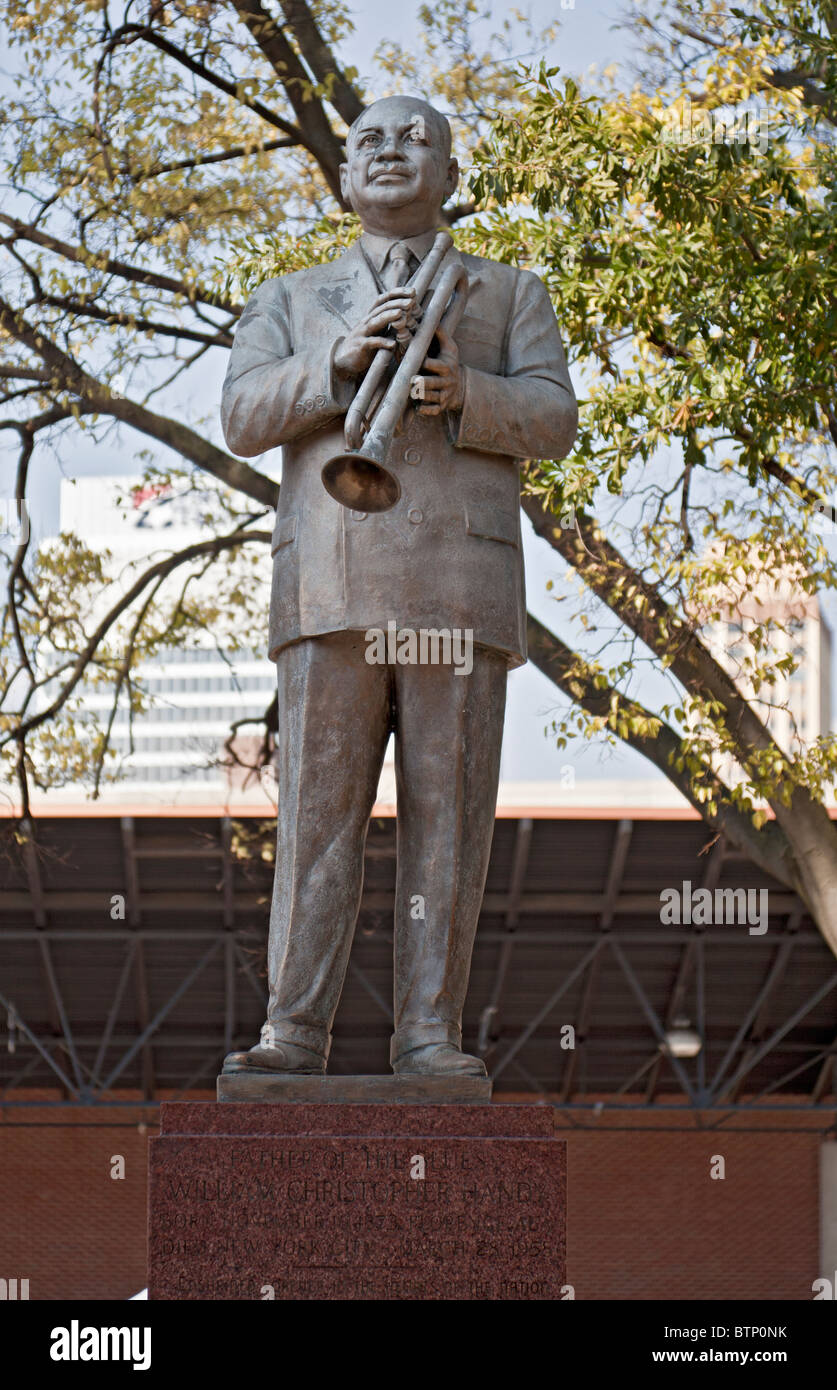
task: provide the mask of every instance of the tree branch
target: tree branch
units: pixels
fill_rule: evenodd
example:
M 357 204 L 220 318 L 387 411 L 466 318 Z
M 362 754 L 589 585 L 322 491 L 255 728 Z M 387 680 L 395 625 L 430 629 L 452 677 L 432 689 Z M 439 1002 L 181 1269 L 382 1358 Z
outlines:
M 118 619 L 142 593 L 146 586 L 161 578 L 165 578 L 181 565 L 203 556 L 216 555 L 250 541 L 270 543 L 271 533 L 267 531 L 250 531 L 239 529 L 228 535 L 193 544 L 149 567 L 121 597 L 104 616 L 71 666 L 69 678 L 51 703 L 27 719 L 0 741 L 7 742 L 13 739 L 20 745 L 31 732 L 54 717 L 63 706 L 81 679 L 98 646 Z
M 214 73 L 201 62 L 165 38 L 152 27 L 127 23 L 114 31 L 105 48 L 102 57 L 126 39 L 130 42 L 141 39 L 171 57 L 182 66 L 211 85 L 231 96 L 239 103 L 276 128 L 281 130 L 296 143 L 307 144 L 302 131 L 258 101 L 252 101 L 242 96 L 239 85 Z
M 728 727 L 742 750 L 742 763 L 751 749 L 774 750 L 785 764 L 787 759 L 725 669 L 711 655 L 692 624 L 678 615 L 662 598 L 656 588 L 634 569 L 591 519 L 576 511 L 576 530 L 561 527 L 559 520 L 548 511 L 540 498 L 530 494 L 524 496 L 521 503 L 537 534 L 546 540 L 580 574 L 587 585 L 651 651 L 670 660 L 670 668 L 687 691 L 719 701 L 733 717 Z
M 135 331 L 187 340 L 208 346 L 232 347 L 233 338 L 230 333 L 219 326 L 215 334 L 150 320 L 135 316 L 128 311 L 105 310 L 92 303 L 88 303 L 65 296 L 44 295 L 39 302 L 84 317 L 93 318 L 112 326 L 125 326 Z
M 806 885 L 819 894 L 822 884 L 813 880 L 824 857 L 833 858 L 836 832 L 825 807 L 811 795 L 807 788 L 794 781 L 789 760 L 727 672 L 709 652 L 693 625 L 674 612 L 650 583 L 630 565 L 590 519 L 576 513 L 577 531 L 563 530 L 539 498 L 527 494 L 521 501 L 538 535 L 546 539 L 582 577 L 584 582 L 654 654 L 666 657 L 672 671 L 687 692 L 719 702 L 725 712 L 725 723 L 742 766 L 749 767 L 753 751 L 770 752 L 777 770 L 775 784 L 766 798 L 793 848 L 800 874 L 805 863 Z M 826 909 L 821 902 L 816 918 L 833 951 L 837 954 L 837 934 L 822 914 Z
M 22 239 L 50 250 L 64 258 L 87 267 L 112 274 L 124 279 L 181 296 L 192 302 L 199 302 L 222 309 L 239 317 L 243 308 L 228 300 L 219 294 L 171 277 L 130 265 L 125 262 L 64 241 L 6 214 L 0 213 L 0 221 L 14 230 L 15 236 L 9 240 Z
M 759 459 L 759 465 L 765 473 L 779 481 L 796 496 L 810 505 L 818 506 L 823 511 L 827 505 L 821 497 L 793 474 L 773 456 Z M 685 349 L 677 347 L 655 331 L 647 331 L 646 338 L 668 360 L 694 361 L 693 355 Z M 740 426 L 728 436 L 748 446 L 752 441 L 752 433 L 743 426 Z M 837 420 L 832 424 L 833 418 L 828 409 L 824 408 L 829 427 L 833 440 L 837 445 Z M 756 248 L 749 244 L 749 238 L 741 236 L 756 261 L 763 260 Z
M 158 415 L 136 402 L 112 392 L 88 373 L 72 358 L 47 337 L 42 329 L 33 327 L 4 300 L 0 298 L 0 327 L 42 359 L 53 372 L 52 389 L 66 391 L 79 396 L 90 412 L 109 415 L 158 440 L 237 490 L 273 508 L 278 498 L 278 485 L 243 461 L 226 453 L 180 422 Z
M 33 367 L 21 368 L 10 366 L 0 365 L 0 379 L 17 379 L 26 380 L 36 383 L 49 382 L 49 374 L 46 370 Z
M 344 156 L 342 143 L 333 132 L 321 102 L 314 92 L 314 84 L 281 29 L 258 0 L 231 0 L 232 5 L 280 79 L 304 137 L 301 141 L 317 161 L 331 192 L 341 207 L 346 207 L 340 188 L 339 168 Z
M 815 77 L 801 68 L 787 70 L 775 69 L 771 70 L 763 69 L 764 85 L 780 90 L 796 90 L 800 92 L 805 105 L 817 107 L 830 124 L 837 124 L 837 105 L 831 95 L 818 86 Z
M 595 684 L 593 674 L 579 656 L 529 613 L 527 620 L 527 640 L 529 660 L 571 699 L 594 717 L 607 719 L 616 712 L 628 720 L 648 722 L 655 731 L 642 732 L 632 728 L 618 736 L 656 766 L 699 813 L 704 821 L 714 829 L 721 831 L 768 874 L 799 892 L 800 888 L 793 865 L 791 848 L 784 834 L 774 822 L 757 830 L 750 819 L 730 803 L 728 788 L 707 769 L 705 786 L 719 805 L 715 815 L 708 811 L 706 802 L 700 799 L 687 772 L 677 770 L 675 763 L 684 750 L 683 742 L 665 721 L 634 700 L 624 696 L 609 685 L 603 688 Z
M 9 573 L 7 591 L 8 605 L 18 653 L 22 666 L 33 681 L 34 676 L 20 626 L 20 620 L 17 605 L 16 588 L 24 571 L 23 567 L 30 542 L 30 533 L 28 525 L 25 529 L 25 535 L 16 548 Z M 25 506 L 28 472 L 35 441 L 34 433 L 22 426 L 20 430 L 21 446 L 16 478 L 15 497 L 18 508 Z
M 818 85 L 819 75 L 800 67 L 785 70 L 761 68 L 765 86 L 771 86 L 779 90 L 799 89 L 806 105 L 819 107 L 831 124 L 837 120 L 837 107 L 832 97 Z M 724 39 L 714 38 L 679 21 L 672 21 L 672 29 L 700 43 L 717 50 L 723 50 L 725 43 Z
M 301 53 L 311 72 L 325 91 L 327 99 L 349 127 L 364 110 L 363 101 L 338 64 L 331 50 L 323 38 L 308 4 L 303 0 L 281 0 L 281 7 L 299 45 Z
M 244 144 L 233 146 L 226 150 L 211 154 L 156 165 L 145 171 L 131 175 L 134 183 L 175 171 L 185 170 L 218 163 L 258 153 L 269 152 L 282 148 L 298 146 L 300 141 L 289 137 L 282 137 L 271 141 L 255 142 L 251 145 Z
M 473 214 L 476 209 L 476 201 L 472 199 L 453 204 L 442 209 L 442 216 L 448 225 L 453 225 L 464 218 Z

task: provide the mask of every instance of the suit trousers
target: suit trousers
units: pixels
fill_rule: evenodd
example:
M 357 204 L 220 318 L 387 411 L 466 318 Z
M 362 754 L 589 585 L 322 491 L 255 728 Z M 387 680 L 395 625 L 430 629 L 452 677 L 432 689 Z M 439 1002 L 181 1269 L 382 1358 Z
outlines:
M 278 655 L 277 846 L 268 953 L 270 1000 L 262 1042 L 292 1042 L 327 1057 L 361 900 L 366 834 L 390 731 L 396 736 L 397 868 L 394 920 L 394 1028 L 390 1060 L 427 1043 L 448 1042 L 461 1048 L 461 1022 L 475 934 L 485 885 L 495 815 L 508 666 L 502 653 L 474 647 L 472 671 L 459 675 L 454 664 L 369 663 L 364 632 L 344 631 L 303 640 L 283 649 Z

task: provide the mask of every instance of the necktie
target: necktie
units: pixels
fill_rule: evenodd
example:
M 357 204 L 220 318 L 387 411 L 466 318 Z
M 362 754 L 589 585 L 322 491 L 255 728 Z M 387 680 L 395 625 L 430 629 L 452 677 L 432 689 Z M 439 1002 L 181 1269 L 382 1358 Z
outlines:
M 404 242 L 397 242 L 390 250 L 388 259 L 383 269 L 382 279 L 386 289 L 393 289 L 403 286 L 409 278 L 411 271 L 412 252 Z
M 399 288 L 405 285 L 411 274 L 411 263 L 415 259 L 412 252 L 405 242 L 397 242 L 390 249 L 388 258 L 382 270 L 382 282 L 387 290 Z M 412 330 L 415 326 L 415 320 L 405 318 L 395 321 L 392 326 L 399 348 L 399 352 L 403 352 L 410 340 Z

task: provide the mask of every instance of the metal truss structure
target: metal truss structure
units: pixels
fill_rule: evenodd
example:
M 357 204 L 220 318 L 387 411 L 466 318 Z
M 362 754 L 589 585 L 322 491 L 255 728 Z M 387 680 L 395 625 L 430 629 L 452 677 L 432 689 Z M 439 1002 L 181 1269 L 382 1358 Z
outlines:
M 530 1092 L 569 1113 L 683 1107 L 713 1123 L 744 1112 L 808 1111 L 834 1124 L 837 1056 L 837 964 L 797 897 L 769 879 L 695 819 L 519 815 L 498 819 L 471 978 L 464 1044 L 484 1056 L 498 1092 Z M 6 835 L 0 866 L 0 1001 L 7 1027 L 0 1035 L 0 1108 L 153 1106 L 163 1099 L 211 1089 L 223 1054 L 256 1041 L 265 1006 L 264 952 L 272 867 L 261 851 L 272 842 L 272 823 L 214 815 L 55 817 Z M 396 823 L 380 817 L 370 826 L 364 894 L 349 974 L 338 1015 L 330 1071 L 347 1073 L 388 1071 Z M 688 884 L 696 888 L 768 891 L 766 931 L 746 921 L 662 925 L 661 892 Z M 676 1055 L 669 1036 L 675 1027 L 696 1033 L 700 1048 L 692 1059 Z

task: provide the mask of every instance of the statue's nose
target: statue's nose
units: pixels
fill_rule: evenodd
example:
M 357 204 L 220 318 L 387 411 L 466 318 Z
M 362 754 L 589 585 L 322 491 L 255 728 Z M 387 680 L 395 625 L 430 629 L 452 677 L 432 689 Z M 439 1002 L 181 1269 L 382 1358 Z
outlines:
M 378 158 L 383 159 L 404 158 L 398 144 L 396 136 L 392 133 L 385 135 L 378 151 Z

